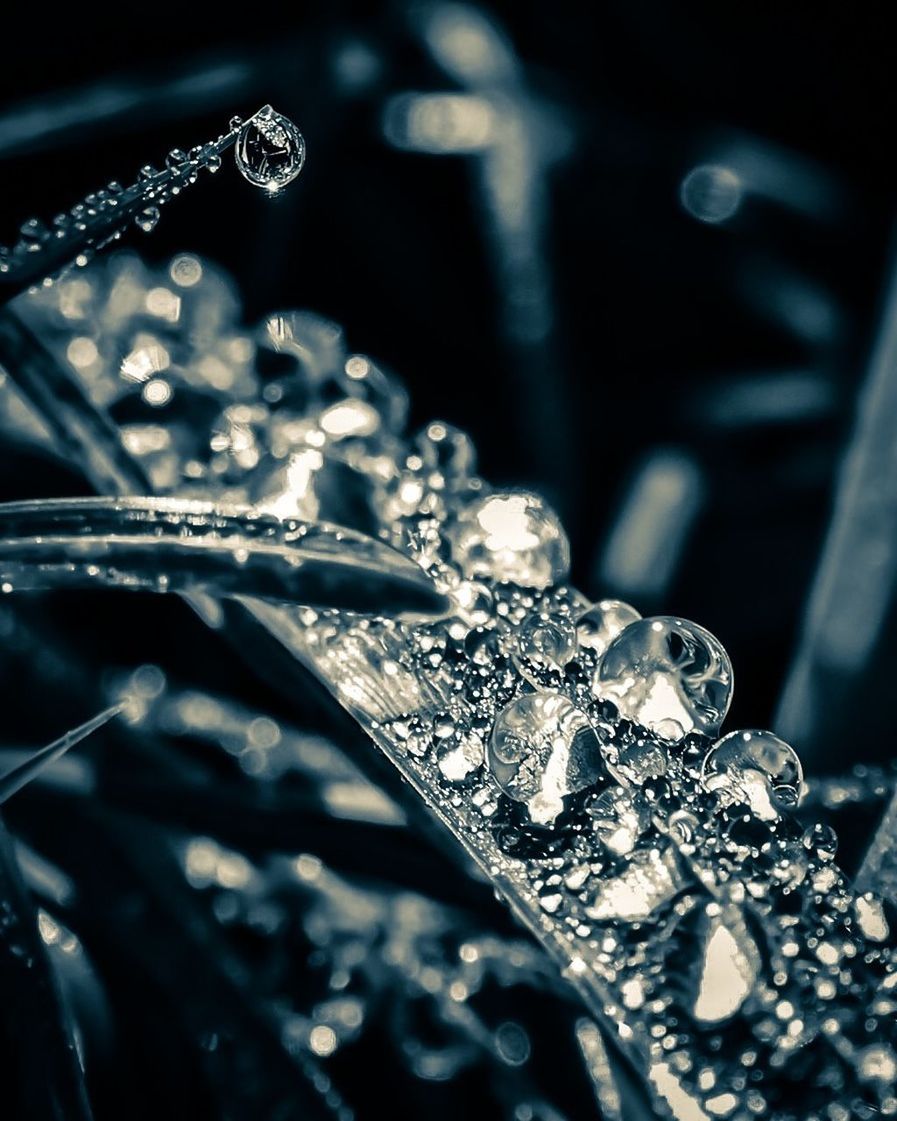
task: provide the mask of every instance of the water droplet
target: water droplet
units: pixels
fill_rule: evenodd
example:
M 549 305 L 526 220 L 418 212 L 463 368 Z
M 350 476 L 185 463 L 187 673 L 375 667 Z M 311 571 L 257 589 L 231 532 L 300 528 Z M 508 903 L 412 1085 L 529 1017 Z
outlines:
M 835 830 L 829 825 L 818 823 L 804 831 L 803 844 L 808 851 L 816 854 L 818 858 L 825 861 L 832 860 L 837 852 L 838 840 Z
M 692 843 L 699 827 L 699 822 L 696 816 L 687 810 L 682 809 L 672 812 L 667 821 L 667 827 L 672 838 L 680 845 Z
M 520 672 L 538 686 L 544 682 L 539 679 L 547 673 L 558 673 L 576 656 L 576 629 L 571 619 L 558 616 L 548 618 L 536 615 L 525 621 L 518 631 L 516 649 L 513 655 L 514 662 Z
M 555 514 L 539 496 L 521 492 L 485 496 L 464 509 L 450 532 L 453 556 L 467 576 L 482 576 L 531 588 L 543 588 L 563 580 L 569 571 L 570 557 L 569 542 Z
M 593 820 L 593 830 L 604 845 L 617 856 L 627 855 L 633 851 L 640 837 L 650 823 L 650 814 L 647 805 L 641 804 L 629 794 L 618 787 L 612 787 L 601 794 L 597 800 L 588 807 L 588 814 Z
M 31 218 L 22 224 L 20 228 L 21 240 L 28 252 L 34 252 L 38 251 L 51 235 L 43 222 L 36 218 Z
M 595 681 L 595 691 L 600 698 L 614 701 L 622 716 L 656 732 L 665 739 L 677 740 L 692 732 L 714 733 L 723 721 L 731 699 L 733 674 L 728 656 L 716 638 L 697 624 L 673 617 L 656 617 L 631 623 L 609 646 L 602 659 Z
M 597 602 L 584 610 L 577 620 L 578 639 L 580 646 L 592 650 L 599 655 L 603 655 L 609 645 L 628 625 L 641 619 L 641 615 L 631 606 L 620 600 L 608 599 Z
M 889 928 L 882 901 L 870 893 L 867 893 L 858 897 L 854 903 L 859 928 L 865 937 L 872 941 L 879 942 L 885 942 L 889 935 Z
M 417 436 L 416 443 L 420 455 L 429 470 L 438 471 L 447 481 L 458 481 L 469 479 L 474 473 L 476 466 L 476 452 L 472 441 L 466 433 L 447 423 L 440 421 L 433 421 Z
M 535 824 L 550 825 L 564 809 L 564 797 L 594 785 L 604 774 L 598 738 L 586 715 L 562 695 L 551 692 L 540 692 L 519 697 L 505 708 L 497 718 L 489 745 L 488 757 L 491 770 L 502 789 L 512 799 L 526 804 L 531 819 Z
M 738 210 L 742 199 L 742 183 L 738 176 L 727 167 L 715 165 L 702 165 L 692 169 L 683 181 L 680 190 L 680 197 L 683 207 L 698 220 L 712 224 L 725 221 Z
M 453 783 L 463 783 L 473 775 L 484 763 L 484 743 L 475 733 L 459 734 L 453 732 L 442 740 L 437 750 L 437 765 L 444 778 Z
M 155 178 L 159 173 L 157 169 L 151 165 L 147 164 L 142 167 L 141 168 L 138 174 L 138 180 L 145 181 Z
M 178 171 L 185 167 L 189 162 L 189 158 L 186 152 L 178 148 L 174 148 L 168 154 L 166 158 L 166 167 L 172 171 Z
M 763 820 L 771 820 L 778 816 L 778 806 L 793 807 L 798 803 L 803 777 L 800 760 L 792 747 L 768 731 L 749 730 L 730 733 L 713 746 L 703 761 L 701 776 L 705 788 L 719 792 L 728 803 L 740 802 L 749 805 Z
M 161 216 L 159 208 L 155 206 L 148 206 L 139 212 L 135 218 L 135 224 L 144 232 L 149 233 L 153 231 L 158 223 Z
M 531 1050 L 530 1040 L 524 1028 L 516 1022 L 508 1021 L 499 1026 L 495 1034 L 495 1043 L 496 1049 L 501 1059 L 509 1065 L 515 1067 L 523 1065 L 528 1060 Z
M 279 190 L 296 178 L 302 169 L 305 159 L 305 143 L 301 133 L 290 120 L 266 106 L 243 126 L 238 137 L 235 151 L 237 166 L 248 181 L 269 191 Z
M 889 1087 L 894 1085 L 897 1080 L 897 1055 L 887 1044 L 874 1044 L 864 1049 L 859 1056 L 858 1070 L 862 1079 L 868 1082 L 879 1082 Z
M 669 763 L 669 756 L 665 746 L 650 739 L 641 739 L 620 748 L 613 760 L 613 771 L 615 775 L 620 775 L 625 782 L 633 786 L 640 787 L 651 780 L 659 778 L 666 774 Z

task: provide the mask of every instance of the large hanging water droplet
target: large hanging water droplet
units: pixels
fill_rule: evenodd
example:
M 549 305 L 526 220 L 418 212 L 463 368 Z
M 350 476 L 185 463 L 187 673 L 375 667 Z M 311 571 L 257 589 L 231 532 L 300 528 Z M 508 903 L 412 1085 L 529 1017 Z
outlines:
M 453 556 L 467 576 L 486 576 L 500 582 L 508 582 L 531 588 L 542 588 L 563 580 L 569 571 L 570 557 L 569 542 L 555 514 L 539 496 L 522 492 L 487 495 L 472 503 L 460 514 L 450 533 Z
M 597 695 L 616 704 L 622 716 L 656 732 L 665 739 L 677 740 L 692 732 L 713 734 L 722 723 L 731 699 L 733 675 L 729 658 L 716 638 L 697 624 L 677 618 L 656 617 L 633 622 L 613 640 L 602 658 L 594 686 Z
M 305 159 L 305 142 L 301 133 L 289 119 L 275 112 L 269 104 L 242 126 L 236 144 L 235 153 L 237 166 L 248 181 L 269 191 L 278 191 L 297 177 L 303 167 Z
M 778 816 L 778 806 L 793 807 L 798 803 L 803 778 L 800 760 L 791 746 L 770 732 L 751 730 L 730 733 L 713 746 L 703 761 L 701 776 L 704 787 L 719 793 L 730 802 L 744 802 L 763 820 L 771 820 Z
M 501 787 L 510 798 L 526 804 L 530 818 L 536 824 L 551 825 L 564 808 L 564 797 L 597 783 L 604 773 L 599 741 L 586 715 L 565 697 L 554 692 L 540 692 L 519 697 L 505 708 L 497 718 L 489 745 L 488 756 L 490 769 Z

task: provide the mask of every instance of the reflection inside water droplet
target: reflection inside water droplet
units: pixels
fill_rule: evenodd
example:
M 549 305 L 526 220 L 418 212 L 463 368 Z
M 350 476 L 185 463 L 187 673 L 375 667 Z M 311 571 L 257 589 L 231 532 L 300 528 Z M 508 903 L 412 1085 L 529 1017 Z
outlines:
M 770 732 L 751 730 L 730 733 L 711 748 L 702 765 L 702 781 L 708 789 L 718 792 L 729 802 L 745 802 L 762 818 L 769 821 L 778 815 L 778 806 L 792 807 L 798 803 L 803 777 L 800 761 L 793 748 Z
M 235 152 L 237 166 L 248 181 L 269 191 L 278 191 L 297 177 L 305 163 L 305 141 L 298 129 L 289 119 L 275 112 L 269 104 L 243 125 L 237 140 Z
M 732 667 L 726 652 L 713 635 L 695 623 L 671 617 L 656 617 L 631 623 L 612 641 L 602 659 L 594 685 L 597 695 L 614 702 L 624 717 L 653 730 L 665 739 L 677 740 L 692 732 L 711 733 L 718 729 L 728 709 L 732 690 Z
M 563 810 L 565 797 L 593 785 L 604 774 L 598 738 L 586 715 L 563 696 L 549 691 L 520 696 L 498 715 L 489 746 L 489 764 L 494 776 L 506 794 L 516 801 L 526 803 L 530 819 L 536 824 L 551 825 Z

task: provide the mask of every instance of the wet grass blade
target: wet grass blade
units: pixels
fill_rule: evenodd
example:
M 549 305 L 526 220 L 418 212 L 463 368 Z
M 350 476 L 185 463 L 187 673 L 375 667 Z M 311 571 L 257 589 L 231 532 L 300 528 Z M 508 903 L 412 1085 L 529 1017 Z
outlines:
M 87 737 L 111 720 L 123 710 L 125 704 L 116 704 L 98 714 L 83 724 L 69 731 L 52 743 L 36 752 L 24 762 L 0 777 L 0 806 L 42 772 L 45 768 Z
M 159 499 L 33 501 L 0 506 L 0 581 L 7 592 L 104 585 L 134 589 L 188 594 L 202 591 L 217 597 L 241 597 L 386 615 L 442 613 L 448 605 L 420 568 L 394 549 L 355 531 L 323 523 L 281 521 L 236 507 Z

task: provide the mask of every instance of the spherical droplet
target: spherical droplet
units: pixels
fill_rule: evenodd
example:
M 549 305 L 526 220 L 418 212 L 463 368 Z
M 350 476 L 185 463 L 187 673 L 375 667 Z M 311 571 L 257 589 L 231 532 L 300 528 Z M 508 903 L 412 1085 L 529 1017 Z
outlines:
M 897 1054 L 886 1044 L 878 1043 L 865 1048 L 859 1055 L 858 1071 L 862 1080 L 866 1082 L 877 1082 L 892 1088 L 897 1080 Z
M 546 691 L 522 696 L 510 703 L 499 715 L 494 726 L 488 750 L 489 766 L 499 785 L 510 798 L 526 804 L 531 820 L 536 824 L 551 825 L 563 810 L 565 797 L 595 784 L 604 774 L 598 738 L 585 713 L 560 694 Z
M 806 849 L 824 861 L 832 860 L 836 854 L 838 845 L 838 839 L 835 830 L 827 824 L 817 823 L 805 830 L 803 837 L 803 843 Z
M 31 218 L 24 222 L 20 228 L 20 234 L 25 247 L 30 251 L 38 250 L 43 243 L 49 239 L 49 232 L 43 223 L 38 218 Z
M 610 644 L 628 625 L 641 619 L 641 615 L 634 608 L 622 601 L 613 599 L 604 599 L 585 609 L 577 620 L 577 629 L 579 646 L 593 650 L 597 655 L 602 655 Z
M 613 701 L 623 717 L 655 731 L 665 739 L 677 740 L 692 732 L 711 734 L 722 724 L 731 699 L 733 675 L 729 658 L 718 640 L 703 628 L 689 621 L 670 617 L 657 617 L 632 622 L 610 644 L 601 661 L 594 685 L 597 696 Z
M 296 178 L 302 169 L 305 159 L 305 142 L 301 133 L 289 119 L 277 113 L 270 106 L 266 106 L 242 126 L 236 143 L 235 154 L 238 168 L 249 182 L 270 191 L 279 190 Z
M 539 675 L 547 672 L 559 673 L 575 657 L 577 650 L 576 629 L 571 619 L 560 616 L 546 617 L 534 615 L 524 622 L 517 633 L 516 646 L 513 656 L 515 664 L 520 672 L 530 680 L 535 676 L 535 683 L 539 684 Z
M 538 496 L 523 492 L 487 495 L 468 506 L 459 516 L 450 533 L 453 556 L 467 576 L 482 576 L 531 588 L 544 588 L 565 578 L 569 570 L 570 559 L 569 542 L 555 514 Z
M 800 760 L 791 746 L 768 731 L 749 730 L 732 732 L 721 739 L 712 747 L 703 761 L 701 776 L 705 787 L 721 794 L 727 801 L 746 803 L 764 820 L 774 819 L 778 814 L 778 807 L 794 807 L 799 799 L 803 776 Z

